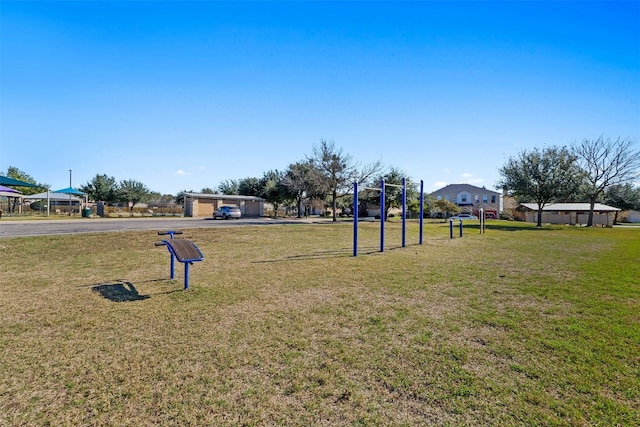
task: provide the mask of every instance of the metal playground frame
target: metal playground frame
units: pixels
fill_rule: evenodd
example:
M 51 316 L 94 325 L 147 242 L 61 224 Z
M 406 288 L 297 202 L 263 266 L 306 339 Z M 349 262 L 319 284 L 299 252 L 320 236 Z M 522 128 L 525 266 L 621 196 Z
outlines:
M 406 220 L 407 214 L 406 191 L 406 179 L 402 178 L 402 185 L 386 184 L 384 180 L 380 180 L 380 188 L 368 187 L 360 187 L 360 189 L 366 189 L 380 192 L 380 252 L 384 252 L 385 226 L 386 219 L 385 202 L 385 190 L 386 186 L 398 187 L 402 189 L 402 247 L 406 247 Z M 359 186 L 357 182 L 354 182 L 354 209 L 353 248 L 353 256 L 357 258 L 358 252 L 358 224 L 359 220 L 358 213 L 358 194 Z M 420 188 L 419 239 L 419 244 L 423 244 L 423 228 L 424 206 L 424 185 L 423 180 L 420 180 Z

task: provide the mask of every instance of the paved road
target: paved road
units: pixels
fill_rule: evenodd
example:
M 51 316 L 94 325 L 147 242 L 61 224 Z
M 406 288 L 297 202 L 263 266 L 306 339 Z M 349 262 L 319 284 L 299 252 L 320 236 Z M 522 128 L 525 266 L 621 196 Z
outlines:
M 181 230 L 188 229 L 233 226 L 288 224 L 299 224 L 310 220 L 298 219 L 283 220 L 279 219 L 273 220 L 266 218 L 249 218 L 237 220 L 214 220 L 207 218 L 121 218 L 117 219 L 97 218 L 82 218 L 84 219 L 54 220 L 35 220 L 13 221 L 0 220 L 0 238 L 36 236 L 67 234 L 111 232 L 135 230 Z

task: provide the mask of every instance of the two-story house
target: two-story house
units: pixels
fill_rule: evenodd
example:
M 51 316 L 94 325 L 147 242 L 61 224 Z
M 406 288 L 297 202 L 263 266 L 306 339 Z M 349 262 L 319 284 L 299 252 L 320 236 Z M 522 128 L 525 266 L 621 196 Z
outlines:
M 460 207 L 462 213 L 472 214 L 478 216 L 482 207 L 487 218 L 498 218 L 500 210 L 500 193 L 486 189 L 485 187 L 478 187 L 468 184 L 451 184 L 429 194 L 437 199 L 444 199 L 455 204 Z

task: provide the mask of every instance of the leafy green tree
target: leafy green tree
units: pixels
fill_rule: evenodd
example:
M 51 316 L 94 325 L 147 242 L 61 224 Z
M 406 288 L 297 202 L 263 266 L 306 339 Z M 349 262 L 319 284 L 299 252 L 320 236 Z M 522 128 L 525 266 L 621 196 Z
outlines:
M 443 217 L 447 217 L 450 214 L 455 214 L 460 212 L 458 205 L 450 201 L 443 199 L 438 199 L 440 200 L 435 200 L 434 205 L 434 212 L 441 213 Z
M 321 172 L 317 169 L 311 161 L 307 160 L 290 165 L 282 178 L 282 182 L 295 200 L 298 213 L 297 215 L 300 219 L 302 212 L 302 204 L 305 199 L 309 200 L 323 196 L 327 193 L 324 187 L 324 181 Z
M 358 163 L 354 162 L 351 156 L 345 153 L 340 149 L 336 148 L 334 142 L 330 142 L 322 139 L 319 145 L 314 145 L 312 154 L 308 159 L 323 174 L 324 186 L 331 197 L 331 202 L 333 209 L 333 221 L 337 221 L 337 201 L 338 197 L 348 194 L 354 182 L 362 183 L 375 174 L 381 171 L 382 165 L 380 161 L 368 165 L 362 166 Z
M 110 177 L 105 174 L 97 174 L 93 179 L 86 184 L 80 187 L 80 191 L 81 191 L 87 194 L 89 199 L 96 201 L 111 202 L 117 201 L 117 185 L 115 177 Z
M 238 180 L 238 185 L 237 194 L 242 195 L 249 196 L 262 197 L 261 194 L 263 185 L 261 179 L 253 177 L 249 177 Z
M 614 186 L 632 182 L 640 176 L 640 151 L 633 151 L 633 140 L 619 138 L 615 140 L 601 137 L 594 139 L 584 139 L 581 144 L 576 144 L 572 147 L 572 151 L 580 167 L 584 171 L 586 194 L 590 204 L 590 209 L 587 226 L 592 226 L 594 209 L 595 204 L 608 188 Z
M 414 200 L 418 197 L 419 193 L 416 188 L 416 184 L 411 182 L 411 178 L 407 176 L 405 172 L 392 166 L 388 173 L 377 175 L 370 184 L 371 187 L 378 187 L 383 179 L 385 183 L 385 203 L 384 210 L 385 218 L 388 217 L 391 208 L 402 208 L 402 189 L 401 187 L 403 176 L 406 182 L 406 196 L 407 202 Z M 379 203 L 379 192 L 375 192 L 371 191 L 366 193 L 369 197 L 373 197 L 371 203 Z
M 203 187 L 200 192 L 203 194 L 213 194 L 215 193 L 214 190 L 209 187 Z
M 284 174 L 276 170 L 272 170 L 265 173 L 261 181 L 261 187 L 260 196 L 273 205 L 274 209 L 274 213 L 277 217 L 277 213 L 280 206 L 294 199 L 293 193 L 284 185 L 283 178 Z
M 640 187 L 635 187 L 630 183 L 626 183 L 610 186 L 605 192 L 603 198 L 604 203 L 618 208 L 622 210 L 640 210 Z M 618 222 L 618 217 L 619 211 L 615 212 L 614 222 Z
M 133 212 L 133 207 L 138 203 L 146 201 L 149 197 L 150 191 L 143 183 L 135 180 L 123 180 L 118 185 L 117 191 L 118 197 L 118 201 L 123 202 L 132 202 L 130 209 L 131 215 Z
M 502 177 L 497 184 L 507 191 L 508 195 L 515 197 L 520 202 L 536 202 L 538 210 L 537 226 L 542 226 L 542 208 L 548 203 L 565 199 L 576 193 L 582 182 L 583 176 L 576 162 L 577 157 L 565 148 L 552 147 L 541 150 L 536 148 L 530 151 L 524 150 L 515 157 L 511 157 L 499 171 Z
M 193 190 L 188 190 L 190 191 L 184 190 L 182 190 L 176 195 L 175 200 L 178 205 L 184 206 L 185 198 L 185 194 L 189 193 L 193 193 Z
M 42 192 L 44 188 L 49 188 L 49 184 L 41 184 L 37 183 L 35 179 L 30 175 L 13 166 L 8 166 L 6 174 L 0 174 L 4 176 L 33 184 L 38 185 L 38 187 L 13 187 L 18 191 L 26 195 L 36 194 Z
M 231 195 L 235 195 L 239 194 L 239 184 L 237 180 L 230 179 L 228 180 L 222 181 L 217 188 L 217 190 L 220 194 Z

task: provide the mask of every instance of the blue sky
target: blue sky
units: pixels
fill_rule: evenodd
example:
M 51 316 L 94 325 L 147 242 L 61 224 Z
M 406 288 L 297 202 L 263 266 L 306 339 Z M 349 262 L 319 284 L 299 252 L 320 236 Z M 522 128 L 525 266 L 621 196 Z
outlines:
M 564 145 L 601 135 L 640 140 L 640 1 L 416 2 L 289 2 L 0 1 L 0 172 L 13 165 L 54 189 L 68 187 L 71 168 L 74 187 L 85 184 L 97 174 L 106 174 L 119 180 L 134 179 L 163 194 L 216 187 L 222 180 L 261 176 L 268 169 L 283 169 L 311 154 L 313 145 L 326 138 L 362 164 L 380 160 L 388 167 L 398 167 L 414 180 L 424 180 L 427 192 L 449 183 L 468 183 L 493 189 L 504 162 L 525 148 Z

